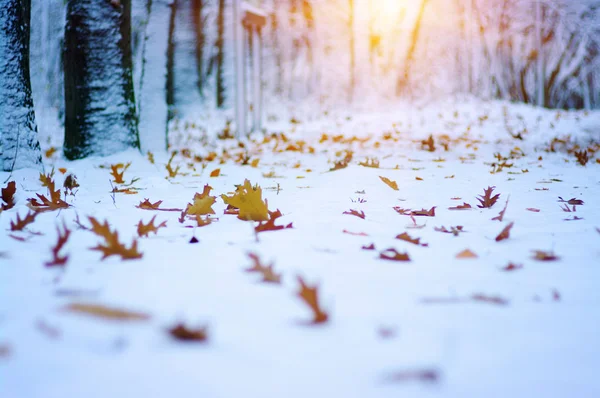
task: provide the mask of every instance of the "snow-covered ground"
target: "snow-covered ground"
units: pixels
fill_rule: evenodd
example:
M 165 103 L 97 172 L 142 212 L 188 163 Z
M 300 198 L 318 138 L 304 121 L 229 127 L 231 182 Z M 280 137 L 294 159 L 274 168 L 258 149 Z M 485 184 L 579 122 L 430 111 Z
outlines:
M 245 141 L 203 139 L 197 129 L 180 124 L 170 141 L 184 151 L 172 161 L 185 175 L 167 179 L 167 154 L 155 154 L 155 164 L 136 152 L 66 163 L 56 154 L 46 161 L 47 173 L 54 167 L 58 187 L 69 173 L 75 173 L 81 188 L 66 199 L 71 208 L 42 214 L 23 232 L 10 232 L 10 222 L 27 213 L 27 199 L 47 192 L 32 170 L 0 174 L 1 182 L 16 180 L 16 207 L 0 213 L 0 396 L 4 398 L 57 397 L 171 397 L 192 395 L 206 397 L 600 397 L 600 338 L 600 232 L 600 165 L 592 151 L 586 168 L 564 149 L 600 141 L 600 113 L 553 112 L 502 103 L 430 103 L 421 107 L 386 106 L 378 112 L 313 114 L 302 110 L 270 116 L 269 131 L 285 133 L 267 140 L 261 135 Z M 179 222 L 180 213 L 142 210 L 135 207 L 146 198 L 164 208 L 183 208 L 209 183 L 215 196 L 231 192 L 246 179 L 261 186 L 270 210 L 284 213 L 276 224 L 294 224 L 292 229 L 255 234 L 254 224 L 223 213 L 227 205 L 217 197 L 213 224 L 192 229 L 193 221 Z M 138 221 L 168 222 L 156 235 L 139 239 L 140 260 L 101 259 L 101 253 L 92 250 L 102 239 L 75 224 L 76 216 L 85 228 L 89 216 L 108 221 L 128 246 L 136 235 Z M 122 321 L 80 314 L 65 309 L 72 303 L 96 304 L 148 314 L 150 319 Z M 329 315 L 328 322 L 312 326 L 310 309 L 298 297 L 298 275 L 317 287 L 321 305 Z M 70 255 L 66 267 L 45 267 L 57 238 L 56 226 L 64 224 L 73 231 L 62 253 Z M 261 283 L 259 276 L 244 271 L 252 264 L 247 253 L 256 253 L 282 275 L 282 284 Z M 208 326 L 208 340 L 202 343 L 177 341 L 167 331 L 180 322 L 190 327 Z M 110 193 L 114 186 L 109 165 L 132 162 L 123 177 L 140 191 L 136 194 Z M 502 196 L 491 209 L 478 209 L 476 198 L 490 185 Z M 385 261 L 378 256 L 390 247 L 409 254 L 411 262 Z M 428 210 L 436 205 L 435 217 L 401 216 L 394 208 Z M 574 212 L 565 212 L 558 198 L 583 200 Z M 329 171 L 351 149 L 354 156 L 347 168 Z M 559 256 L 557 261 L 536 261 L 535 249 Z M 464 226 L 458 237 L 434 230 L 440 227 Z M 429 246 L 419 246 L 394 238 L 404 232 Z M 381 161 L 379 169 L 360 166 L 367 156 Z M 496 242 L 495 237 L 513 221 L 509 239 Z M 433 133 L 435 153 L 420 143 Z M 479 256 L 473 259 L 456 258 L 465 248 Z M 510 199 L 503 222 L 493 220 Z M 555 142 L 556 153 L 545 151 L 554 137 L 568 142 Z M 383 182 L 380 175 L 398 183 L 397 192 Z M 342 213 L 351 210 L 364 211 L 365 219 Z M 474 209 L 448 210 L 465 202 Z M 523 267 L 512 271 L 503 270 L 511 263 Z M 373 243 L 375 252 L 361 249 Z M 209 177 L 219 167 L 219 177 Z M 214 150 L 215 160 L 205 159 Z

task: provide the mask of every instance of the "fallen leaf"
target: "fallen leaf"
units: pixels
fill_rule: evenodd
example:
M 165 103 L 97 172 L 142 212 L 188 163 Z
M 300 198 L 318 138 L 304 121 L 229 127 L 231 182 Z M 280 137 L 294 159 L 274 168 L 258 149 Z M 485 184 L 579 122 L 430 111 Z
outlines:
M 509 263 L 508 265 L 502 268 L 501 269 L 501 270 L 509 272 L 512 271 L 519 270 L 524 268 L 523 265 L 519 264 Z
M 140 259 L 143 255 L 137 250 L 137 240 L 134 238 L 130 248 L 126 248 L 119 240 L 118 233 L 117 231 L 112 232 L 107 221 L 101 224 L 93 217 L 87 217 L 92 225 L 91 230 L 93 233 L 105 239 L 104 244 L 100 244 L 90 250 L 100 251 L 103 255 L 102 260 L 114 255 L 120 256 L 124 260 Z
M 478 258 L 477 254 L 467 248 L 456 255 L 456 258 L 461 259 L 473 259 Z
M 449 210 L 465 210 L 472 209 L 472 206 L 469 204 L 465 202 L 463 202 L 463 205 L 461 205 L 454 207 L 450 207 Z
M 406 209 L 397 206 L 393 208 L 395 209 L 394 210 L 401 215 L 412 216 L 435 217 L 435 211 L 436 207 L 433 207 L 429 210 L 424 209 L 415 211 L 414 210 Z
M 238 186 L 236 192 L 230 197 L 221 194 L 221 197 L 225 203 L 239 209 L 239 214 L 237 218 L 248 221 L 269 221 L 269 215 L 267 201 L 262 199 L 262 190 L 258 185 L 253 188 L 249 180 L 245 180 L 243 185 Z
M 354 236 L 366 237 L 369 236 L 367 233 L 361 232 L 357 233 L 346 230 L 341 231 L 345 234 L 346 234 Z
M 412 238 L 408 233 L 404 232 L 404 233 L 397 235 L 395 239 L 397 239 L 405 241 L 412 244 L 424 247 L 428 247 L 428 244 L 420 242 L 420 238 Z
M 196 216 L 202 215 L 215 214 L 215 213 L 212 207 L 216 201 L 216 197 L 210 196 L 210 192 L 213 188 L 208 185 L 205 185 L 202 194 L 196 193 L 194 197 L 193 202 L 187 205 L 185 212 L 188 215 Z
M 365 219 L 365 215 L 364 211 L 352 210 L 351 208 L 351 210 L 343 212 L 343 214 L 348 215 L 352 215 L 362 219 Z
M 278 210 L 274 212 L 269 211 L 270 217 L 269 221 L 264 222 L 260 222 L 255 228 L 255 232 L 258 233 L 269 231 L 276 231 L 286 229 L 293 229 L 293 223 L 289 223 L 289 224 L 285 226 L 281 225 L 276 225 L 275 223 L 278 218 L 282 217 L 282 213 Z
M 408 253 L 402 253 L 398 252 L 395 248 L 390 248 L 381 252 L 379 258 L 384 260 L 402 262 L 407 262 L 411 261 L 410 257 L 409 257 Z
M 51 211 L 68 208 L 70 206 L 66 202 L 61 199 L 60 194 L 60 189 L 55 189 L 55 183 L 53 179 L 52 181 L 51 175 L 47 175 L 43 183 L 48 189 L 50 199 L 46 198 L 45 196 L 40 194 L 35 194 L 41 202 L 34 198 L 28 199 L 29 207 L 36 211 Z
M 56 226 L 58 237 L 57 242 L 52 249 L 52 253 L 53 257 L 51 261 L 44 263 L 48 267 L 53 267 L 57 266 L 64 267 L 68 260 L 69 256 L 67 255 L 61 256 L 60 252 L 64 247 L 68 240 L 70 236 L 71 232 L 63 222 L 62 231 L 59 225 Z
M 155 215 L 150 221 L 148 224 L 144 224 L 142 220 L 140 220 L 137 226 L 137 232 L 139 237 L 148 237 L 150 233 L 154 233 L 155 235 L 157 234 L 159 229 L 161 228 L 165 228 L 167 225 L 167 221 L 164 221 L 157 226 L 154 225 L 154 224 L 156 217 Z
M 0 210 L 7 210 L 13 208 L 16 204 L 14 196 L 16 192 L 16 183 L 17 182 L 13 181 L 8 182 L 6 187 L 1 189 L 1 196 L 3 203 Z
M 262 282 L 278 284 L 281 284 L 281 274 L 277 274 L 274 270 L 274 264 L 264 265 L 262 264 L 258 255 L 254 253 L 249 253 L 248 255 L 253 263 L 252 267 L 246 269 L 245 272 L 258 273 L 263 277 Z
M 304 280 L 301 276 L 297 276 L 297 279 L 300 285 L 300 289 L 297 294 L 300 299 L 309 307 L 313 315 L 313 324 L 318 324 L 327 322 L 329 317 L 328 313 L 323 310 L 319 302 L 318 291 L 318 286 L 310 286 L 306 284 Z
M 443 227 L 434 227 L 434 229 L 435 231 L 445 233 L 452 234 L 455 236 L 460 236 L 458 235 L 462 232 L 464 232 L 463 227 L 463 226 L 450 227 L 450 229 L 449 231 L 446 227 L 442 226 Z
M 376 249 L 376 247 L 374 243 L 371 244 L 367 246 L 362 246 L 362 250 L 371 251 L 377 250 Z
M 206 326 L 196 329 L 192 329 L 180 323 L 173 327 L 168 330 L 169 334 L 174 338 L 181 341 L 192 342 L 206 342 L 208 338 L 208 329 Z
M 494 221 L 498 221 L 503 222 L 504 217 L 506 212 L 510 197 L 511 196 L 509 196 L 506 201 L 505 206 L 498 216 L 493 218 L 492 220 Z
M 17 231 L 23 231 L 28 225 L 33 223 L 39 213 L 35 212 L 30 212 L 30 210 L 22 220 L 17 212 L 17 217 L 15 221 L 11 221 L 10 224 L 10 230 L 14 232 Z
M 125 184 L 125 182 L 123 178 L 124 176 L 125 171 L 130 167 L 131 163 L 123 164 L 121 163 L 113 165 L 110 165 L 111 172 L 110 173 L 113 178 L 113 181 L 117 184 Z
M 210 177 L 214 178 L 215 177 L 219 177 L 220 175 L 221 170 L 222 169 L 218 168 L 214 170 L 210 173 Z
M 393 181 L 385 177 L 381 176 L 379 178 L 387 185 L 391 188 L 396 191 L 400 190 L 396 181 Z
M 532 208 L 528 208 L 525 210 L 532 212 L 539 213 L 541 210 L 540 209 Z
M 563 198 L 559 196 L 559 202 L 564 203 L 566 203 L 573 206 L 580 205 L 584 205 L 584 201 L 576 198 L 572 198 L 567 201 L 563 199 Z
M 98 304 L 78 303 L 72 303 L 63 308 L 64 311 L 91 316 L 104 319 L 122 321 L 143 321 L 148 320 L 152 317 L 147 313 L 136 312 L 110 307 Z
M 499 242 L 508 239 L 510 236 L 510 232 L 514 225 L 514 222 L 512 222 L 506 226 L 496 238 L 496 242 Z
M 497 201 L 501 195 L 499 194 L 492 196 L 493 190 L 494 192 L 495 187 L 489 187 L 486 189 L 484 189 L 484 195 L 480 195 L 477 199 L 480 203 L 479 208 L 491 208 Z
M 154 203 L 151 203 L 147 197 L 145 200 L 140 202 L 136 207 L 140 209 L 147 210 L 159 210 L 159 208 L 162 203 L 162 201 L 158 201 Z
M 534 253 L 534 259 L 540 261 L 554 261 L 559 260 L 559 259 L 558 255 L 557 257 L 554 252 L 549 252 L 545 251 L 535 250 Z

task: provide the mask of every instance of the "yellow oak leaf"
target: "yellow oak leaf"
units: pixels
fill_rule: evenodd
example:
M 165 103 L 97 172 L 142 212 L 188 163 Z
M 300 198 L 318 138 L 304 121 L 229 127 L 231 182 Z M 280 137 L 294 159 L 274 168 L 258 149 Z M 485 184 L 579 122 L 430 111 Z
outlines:
M 209 196 L 210 192 L 213 188 L 206 184 L 202 193 L 203 194 L 196 193 L 194 197 L 193 203 L 188 204 L 185 212 L 189 215 L 202 215 L 215 214 L 214 210 L 211 208 L 216 201 L 216 197 Z
M 239 214 L 237 218 L 248 221 L 269 221 L 269 215 L 267 201 L 262 199 L 262 190 L 258 185 L 253 188 L 249 180 L 245 180 L 244 184 L 237 187 L 236 192 L 231 196 L 221 195 L 221 197 L 225 203 L 239 209 Z

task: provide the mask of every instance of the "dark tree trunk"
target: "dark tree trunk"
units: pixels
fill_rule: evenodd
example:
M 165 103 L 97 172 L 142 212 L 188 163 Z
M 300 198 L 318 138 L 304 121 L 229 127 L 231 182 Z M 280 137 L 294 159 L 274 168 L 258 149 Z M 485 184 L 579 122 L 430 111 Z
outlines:
M 67 6 L 67 21 L 65 31 L 65 143 L 64 152 L 67 159 L 77 159 L 92 155 L 106 156 L 130 148 L 139 148 L 138 124 L 134 97 L 132 70 L 131 35 L 131 0 L 69 0 Z
M 219 0 L 219 6 L 217 20 L 217 40 L 216 44 L 217 48 L 217 56 L 216 85 L 217 107 L 222 108 L 225 102 L 225 94 L 224 71 L 224 34 L 225 12 L 225 0 Z
M 11 171 L 15 169 L 30 167 L 42 168 L 41 153 L 37 135 L 37 129 L 31 89 L 29 66 L 29 43 L 31 4 L 30 0 L 0 0 L 0 165 L 4 171 Z
M 168 34 L 167 53 L 167 67 L 166 90 L 166 101 L 168 109 L 167 123 L 174 118 L 175 98 L 175 75 L 174 71 L 175 65 L 175 34 L 174 36 L 176 22 L 177 4 L 177 0 L 174 0 L 170 5 L 170 14 Z
M 196 39 L 196 49 L 195 53 L 196 57 L 197 81 L 197 85 L 200 95 L 203 96 L 204 78 L 204 66 L 203 62 L 205 41 L 204 26 L 205 19 L 203 18 L 204 0 L 192 0 L 192 16 Z

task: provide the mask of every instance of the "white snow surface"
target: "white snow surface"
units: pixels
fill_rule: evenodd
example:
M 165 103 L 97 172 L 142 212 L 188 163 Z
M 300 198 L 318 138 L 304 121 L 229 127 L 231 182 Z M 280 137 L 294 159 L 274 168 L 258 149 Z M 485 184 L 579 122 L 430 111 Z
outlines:
M 17 207 L 0 212 L 0 396 L 4 398 L 105 397 L 356 397 L 600 397 L 600 310 L 600 210 L 600 165 L 594 156 L 584 168 L 567 152 L 549 153 L 543 150 L 557 136 L 585 145 L 599 136 L 599 113 L 545 111 L 513 104 L 468 102 L 427 104 L 423 106 L 389 105 L 376 112 L 315 112 L 279 109 L 269 120 L 269 131 L 282 132 L 291 140 L 279 149 L 302 140 L 316 152 L 273 152 L 276 140 L 262 145 L 263 135 L 244 142 L 251 159 L 261 159 L 257 168 L 231 161 L 202 164 L 178 155 L 174 161 L 188 175 L 166 180 L 167 154 L 157 153 L 155 165 L 135 151 L 71 162 L 58 158 L 47 159 L 46 170 L 63 167 L 77 176 L 81 186 L 65 211 L 42 213 L 26 232 L 10 232 L 10 222 L 27 213 L 27 198 L 46 193 L 33 169 L 0 174 L 1 179 L 17 181 Z M 178 212 L 150 212 L 134 207 L 145 198 L 163 201 L 162 208 L 183 208 L 208 183 L 216 196 L 232 191 L 246 179 L 261 186 L 270 210 L 280 209 L 284 215 L 277 223 L 295 228 L 255 235 L 252 223 L 224 214 L 225 205 L 219 197 L 214 207 L 218 221 L 199 229 L 177 222 Z M 167 228 L 139 241 L 142 260 L 122 261 L 114 256 L 102 262 L 100 253 L 89 250 L 100 238 L 74 225 L 76 214 L 85 225 L 89 215 L 108 222 L 129 245 L 139 220 L 167 221 Z M 227 148 L 232 155 L 242 151 L 234 140 L 216 141 L 201 135 L 190 125 L 172 133 L 172 142 L 201 156 Z M 93 303 L 149 313 L 150 321 L 120 322 L 69 313 L 63 307 L 73 302 Z M 321 325 L 310 325 L 311 313 L 297 296 L 297 274 L 319 287 L 319 297 L 331 320 Z M 64 222 L 73 232 L 63 252 L 70 256 L 65 269 L 47 269 L 58 225 Z M 283 275 L 282 285 L 263 284 L 257 276 L 243 271 L 250 266 L 249 252 L 257 253 Z M 108 165 L 131 162 L 124 179 L 136 178 L 137 195 L 112 194 Z M 204 343 L 181 343 L 166 332 L 179 321 L 192 327 L 208 325 L 209 339 Z M 476 209 L 477 197 L 490 185 L 503 195 L 492 209 Z M 416 223 L 394 211 L 394 206 L 416 210 L 437 206 L 435 217 L 415 217 Z M 328 172 L 341 149 L 353 148 L 355 157 L 347 169 Z M 513 167 L 491 175 L 495 152 L 507 157 L 511 150 L 525 154 L 509 160 Z M 411 256 L 410 263 L 379 260 L 379 252 L 392 247 Z M 584 200 L 573 214 L 562 211 L 557 197 Z M 367 143 L 332 143 L 332 135 L 374 137 Z M 544 263 L 533 259 L 533 250 L 553 251 L 560 260 Z M 433 133 L 438 145 L 435 153 L 424 151 L 418 141 Z M 466 232 L 457 236 L 435 232 L 434 227 L 463 225 Z M 394 238 L 403 231 L 430 245 L 424 248 Z M 506 299 L 506 305 L 468 299 L 477 294 Z M 498 243 L 495 238 L 510 221 L 515 223 L 509 239 Z M 359 166 L 368 155 L 382 161 L 379 169 Z M 457 259 L 455 255 L 466 248 L 478 254 L 478 259 Z M 438 376 L 433 382 L 409 376 L 423 371 Z M 447 208 L 469 202 L 475 209 L 455 212 Z M 447 153 L 439 144 L 441 133 L 452 139 Z M 493 221 L 510 197 L 504 222 Z M 342 213 L 351 209 L 365 211 L 365 220 Z M 381 175 L 399 183 L 396 192 L 382 182 Z M 501 270 L 510 262 L 524 267 L 511 273 Z M 210 136 L 223 126 L 214 124 L 202 132 Z M 522 134 L 524 141 L 511 138 L 507 130 Z M 215 168 L 222 169 L 219 178 L 208 177 Z M 64 176 L 58 170 L 55 177 L 61 187 Z M 378 251 L 361 250 L 373 242 Z M 322 132 L 331 138 L 320 144 Z M 396 140 L 380 139 L 387 132 Z M 429 299 L 451 302 L 426 304 Z M 352 236 L 344 230 L 369 236 Z M 200 243 L 188 243 L 194 235 Z M 301 124 L 288 123 L 292 116 Z

